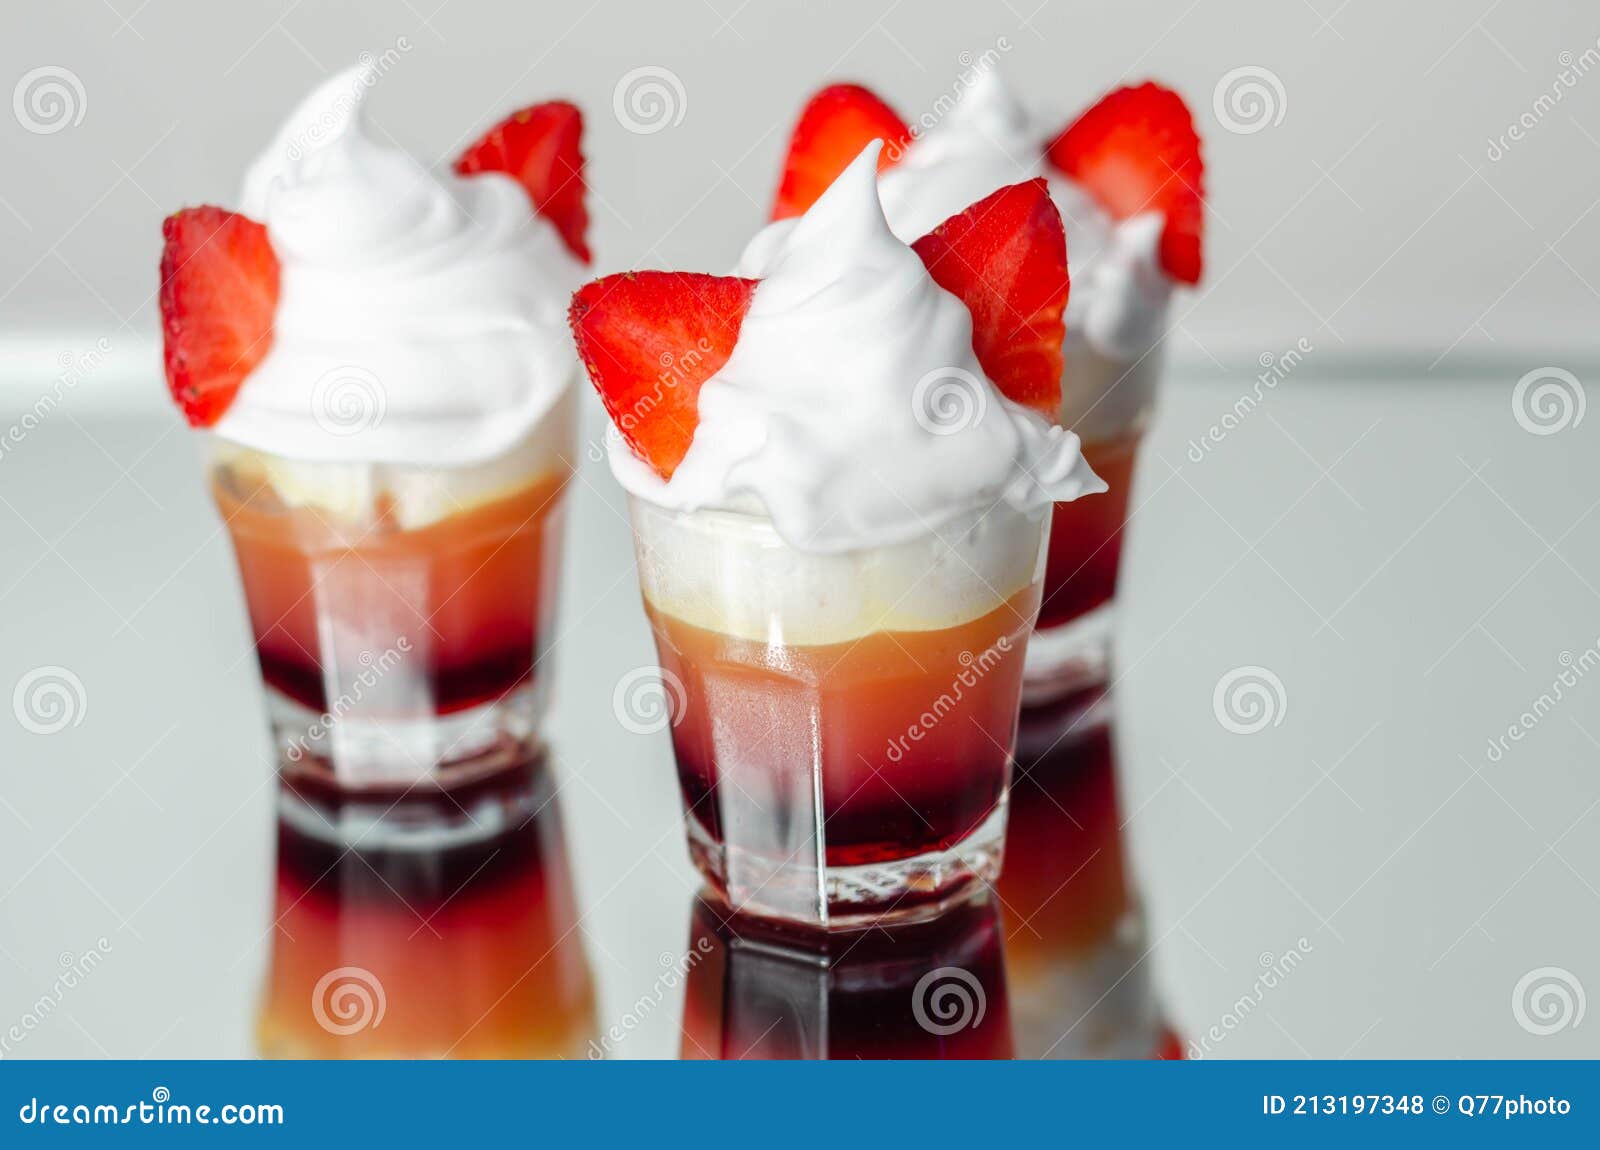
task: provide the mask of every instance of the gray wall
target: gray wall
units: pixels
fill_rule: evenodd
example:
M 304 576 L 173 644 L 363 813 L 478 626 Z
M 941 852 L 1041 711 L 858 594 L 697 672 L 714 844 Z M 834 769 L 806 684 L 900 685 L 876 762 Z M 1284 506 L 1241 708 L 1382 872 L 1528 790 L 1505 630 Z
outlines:
M 1600 50 L 1600 15 L 1589 5 L 1547 2 L 1500 6 L 1338 0 L 1088 4 L 1018 0 L 1014 3 L 719 0 L 533 3 L 415 0 L 388 3 L 165 0 L 68 0 L 8 5 L 0 52 L 0 95 L 38 68 L 68 69 L 81 87 L 65 127 L 41 134 L 0 113 L 0 332 L 46 339 L 152 336 L 160 218 L 183 203 L 231 198 L 243 169 L 297 97 L 333 68 L 407 44 L 374 96 L 377 123 L 420 155 L 444 158 L 510 106 L 562 94 L 586 108 L 601 267 L 667 264 L 715 269 L 728 264 L 765 213 L 789 125 L 802 98 L 826 76 L 871 81 L 909 116 L 932 106 L 969 60 L 997 47 L 1013 86 L 1033 105 L 1066 116 L 1105 87 L 1128 77 L 1160 76 L 1186 92 L 1205 132 L 1213 200 L 1208 283 L 1182 306 L 1178 356 L 1249 359 L 1307 336 L 1320 350 L 1408 347 L 1427 354 L 1589 343 L 1600 276 Z M 644 67 L 667 69 L 682 88 L 673 122 L 649 135 L 629 132 L 612 110 L 619 80 Z M 1257 131 L 1229 132 L 1213 104 L 1220 80 L 1238 68 L 1268 69 L 1282 87 L 1274 115 Z M 1491 160 L 1489 143 L 1524 116 L 1532 126 Z M 1563 59 L 1573 60 L 1571 88 L 1559 85 Z M 1555 85 L 1563 99 L 1536 105 Z

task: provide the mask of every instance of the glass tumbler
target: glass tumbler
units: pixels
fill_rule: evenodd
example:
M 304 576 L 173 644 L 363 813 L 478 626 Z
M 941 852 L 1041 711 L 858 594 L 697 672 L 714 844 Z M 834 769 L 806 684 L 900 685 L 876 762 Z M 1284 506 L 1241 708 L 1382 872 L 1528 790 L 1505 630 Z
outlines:
M 561 551 L 563 493 L 570 474 L 573 403 L 569 394 L 517 448 L 484 463 L 447 468 L 343 462 L 307 463 L 215 441 L 211 471 L 212 490 L 233 542 L 264 684 L 272 736 L 284 771 L 324 776 L 349 789 L 461 782 L 524 756 L 535 743 L 548 695 L 548 661 Z
M 1115 596 L 1135 462 L 1154 404 L 1164 361 L 1159 343 L 1133 362 L 1110 359 L 1071 331 L 1065 345 L 1061 423 L 1081 436 L 1084 459 L 1107 485 L 1107 491 L 1097 497 L 1055 504 L 1043 595 L 1037 631 L 1029 649 L 1024 700 L 1029 705 L 1042 704 L 1109 681 L 1111 637 L 1115 619 Z
M 790 547 L 765 517 L 716 511 L 678 513 L 632 497 L 630 506 L 644 600 L 656 642 L 692 857 L 715 894 L 738 911 L 823 928 L 926 916 L 970 885 L 998 874 L 1026 645 L 1039 608 L 1049 508 L 1026 513 L 1005 505 L 965 514 L 906 543 L 821 555 Z

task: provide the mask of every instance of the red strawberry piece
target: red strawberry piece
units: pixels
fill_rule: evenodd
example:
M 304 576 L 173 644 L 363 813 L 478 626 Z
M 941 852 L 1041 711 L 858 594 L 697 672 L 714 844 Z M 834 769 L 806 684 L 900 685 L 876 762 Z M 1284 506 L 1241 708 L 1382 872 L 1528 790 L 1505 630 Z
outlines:
M 792 134 L 783 174 L 772 215 L 774 221 L 803 214 L 873 139 L 883 139 L 886 145 L 878 160 L 879 173 L 896 163 L 912 136 L 909 127 L 884 101 L 862 86 L 842 83 L 822 89 L 807 103 Z
M 1204 208 L 1204 169 L 1199 140 L 1189 110 L 1178 93 L 1152 83 L 1113 90 L 1085 112 L 1050 144 L 1046 154 L 1054 164 L 1080 183 L 1115 217 L 1121 220 L 1142 212 L 1161 211 L 1166 217 L 1160 245 L 1161 264 L 1174 279 L 1191 285 L 1199 282 L 1202 271 L 1202 243 Z
M 592 257 L 586 239 L 588 216 L 585 200 L 584 159 L 580 150 L 582 114 L 574 104 L 558 100 L 522 108 L 493 127 L 457 159 L 454 170 L 465 176 L 490 171 L 505 173 L 520 182 L 529 195 L 535 211 L 554 225 L 572 254 L 587 265 Z
M 1063 317 L 1070 289 L 1063 223 L 1042 178 L 1002 188 L 943 223 L 912 245 L 936 283 L 962 300 L 973 315 L 973 348 L 985 373 L 1006 397 L 1057 420 L 1061 401 Z
M 574 295 L 568 318 L 581 358 L 609 416 L 633 451 L 664 479 L 669 479 L 689 448 L 698 420 L 698 395 L 702 384 L 724 365 L 733 349 L 758 281 L 751 279 L 678 272 L 649 271 L 614 274 L 586 284 Z
M 180 211 L 164 220 L 159 303 L 162 320 L 165 367 L 171 394 L 192 427 L 208 427 L 215 424 L 231 404 L 241 384 L 270 349 L 279 290 L 279 264 L 264 226 L 242 215 L 209 205 Z

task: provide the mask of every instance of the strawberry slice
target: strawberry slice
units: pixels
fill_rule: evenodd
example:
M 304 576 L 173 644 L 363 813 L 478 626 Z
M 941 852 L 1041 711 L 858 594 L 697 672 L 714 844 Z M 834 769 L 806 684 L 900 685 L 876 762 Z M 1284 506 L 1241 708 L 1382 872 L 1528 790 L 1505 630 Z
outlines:
M 164 220 L 159 303 L 162 320 L 165 367 L 171 393 L 192 427 L 214 426 L 230 405 L 242 383 L 270 349 L 279 290 L 279 263 L 262 224 L 217 207 L 205 206 L 180 211 Z
M 1152 83 L 1113 90 L 1085 112 L 1047 147 L 1047 157 L 1060 169 L 1085 186 L 1115 218 L 1124 219 L 1141 212 L 1160 211 L 1166 216 L 1159 252 L 1162 265 L 1175 280 L 1192 285 L 1199 282 L 1202 271 L 1202 242 L 1204 207 L 1204 169 L 1198 137 L 1189 110 L 1178 93 Z
M 1061 401 L 1063 317 L 1070 289 L 1063 224 L 1042 177 L 1027 182 L 1004 187 L 946 221 L 912 245 L 935 281 L 966 304 L 973 318 L 973 348 L 984 371 L 1006 397 L 1057 420 Z
M 792 133 L 783 174 L 771 217 L 774 221 L 803 214 L 874 138 L 886 142 L 877 162 L 880 173 L 895 163 L 912 137 L 908 125 L 882 100 L 866 88 L 851 83 L 824 87 L 808 101 Z
M 586 239 L 588 216 L 585 202 L 584 161 L 580 148 L 583 115 L 575 105 L 564 101 L 551 101 L 521 109 L 497 124 L 462 154 L 453 167 L 458 174 L 469 175 L 490 171 L 505 173 L 520 182 L 531 198 L 534 210 L 553 224 L 574 256 L 587 265 L 592 258 Z
M 689 448 L 698 420 L 698 395 L 702 384 L 724 365 L 733 349 L 758 281 L 752 279 L 677 272 L 649 271 L 614 274 L 585 284 L 575 295 L 568 315 L 579 353 L 610 417 L 632 450 L 664 479 L 669 479 Z

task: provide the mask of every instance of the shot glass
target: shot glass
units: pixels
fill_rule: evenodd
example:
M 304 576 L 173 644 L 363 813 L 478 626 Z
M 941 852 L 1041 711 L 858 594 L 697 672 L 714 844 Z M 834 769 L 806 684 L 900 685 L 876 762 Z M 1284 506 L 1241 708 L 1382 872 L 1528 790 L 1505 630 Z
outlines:
M 678 513 L 631 496 L 630 503 L 643 594 L 659 657 L 693 861 L 717 896 L 738 911 L 824 929 L 926 916 L 973 884 L 991 879 L 999 872 L 1026 644 L 1039 606 L 1049 507 L 1026 513 L 1003 503 L 899 544 L 834 554 L 803 553 L 787 544 L 765 517 L 717 511 Z
M 1062 423 L 1080 435 L 1084 458 L 1108 488 L 1095 498 L 1055 504 L 1038 628 L 1028 652 L 1024 702 L 1028 705 L 1042 704 L 1109 682 L 1111 638 L 1115 623 L 1116 589 L 1137 454 L 1154 407 L 1163 359 L 1159 343 L 1133 362 L 1108 358 L 1070 328 L 1064 351 Z
M 214 496 L 231 535 L 265 688 L 272 738 L 285 771 L 323 775 L 350 789 L 424 783 L 451 786 L 515 757 L 534 745 L 549 697 L 548 652 L 560 566 L 563 491 L 569 478 L 574 404 L 572 390 L 518 447 L 486 463 L 450 468 L 283 459 L 215 440 L 210 474 Z

